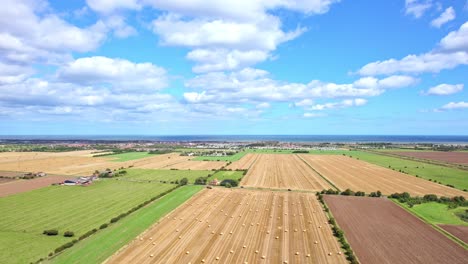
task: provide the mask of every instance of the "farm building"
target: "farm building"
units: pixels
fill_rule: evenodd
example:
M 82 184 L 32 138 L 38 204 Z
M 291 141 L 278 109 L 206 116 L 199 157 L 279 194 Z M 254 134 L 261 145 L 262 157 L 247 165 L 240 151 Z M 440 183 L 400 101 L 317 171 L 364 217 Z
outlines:
M 218 186 L 220 183 L 221 182 L 217 179 L 213 179 L 213 180 L 209 182 L 209 185 Z

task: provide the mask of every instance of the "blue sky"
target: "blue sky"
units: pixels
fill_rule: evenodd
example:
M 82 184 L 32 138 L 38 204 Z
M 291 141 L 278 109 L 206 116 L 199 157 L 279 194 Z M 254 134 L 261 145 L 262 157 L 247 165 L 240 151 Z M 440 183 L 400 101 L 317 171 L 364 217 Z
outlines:
M 377 1 L 323 0 L 121 0 L 117 1 L 101 0 L 72 1 L 46 0 L 5 0 L 0 11 L 0 134 L 145 134 L 150 135 L 191 134 L 345 134 L 466 135 L 468 130 L 468 1 L 408 0 Z

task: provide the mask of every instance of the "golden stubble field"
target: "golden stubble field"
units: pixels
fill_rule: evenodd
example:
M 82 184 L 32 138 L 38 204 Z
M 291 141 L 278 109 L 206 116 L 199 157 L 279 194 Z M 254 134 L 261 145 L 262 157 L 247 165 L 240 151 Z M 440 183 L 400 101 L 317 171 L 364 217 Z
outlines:
M 107 168 L 114 169 L 132 166 L 138 168 L 169 169 L 182 169 L 205 170 L 218 169 L 225 165 L 225 162 L 207 161 L 192 161 L 188 156 L 181 156 L 177 153 L 173 153 L 161 155 L 156 155 L 144 158 L 122 162 L 113 161 L 114 158 L 105 156 L 101 157 L 92 157 L 92 151 L 75 151 L 71 152 L 54 153 L 36 152 L 12 152 L 0 153 L 0 171 L 36 172 L 41 171 L 51 174 L 66 175 L 87 175 L 91 174 L 96 170 L 103 170 Z
M 302 160 L 297 155 L 287 154 L 259 154 L 255 161 L 244 178 L 241 183 L 241 186 L 282 189 L 287 189 L 308 190 L 315 191 L 332 188 L 332 186 L 328 183 Z
M 105 263 L 347 263 L 338 243 L 333 235 L 325 214 L 314 194 L 308 193 L 259 191 L 235 189 L 227 189 L 215 188 L 211 190 L 204 190 L 159 222 L 113 256 Z
M 348 188 L 354 191 L 374 192 L 378 190 L 385 194 L 391 194 L 397 192 L 407 192 L 413 195 L 417 195 L 422 196 L 426 194 L 435 194 L 439 196 L 466 196 L 466 193 L 460 190 L 452 188 L 399 172 L 366 162 L 348 157 L 336 155 L 313 155 L 301 154 L 300 156 L 316 170 L 339 188 L 343 190 Z

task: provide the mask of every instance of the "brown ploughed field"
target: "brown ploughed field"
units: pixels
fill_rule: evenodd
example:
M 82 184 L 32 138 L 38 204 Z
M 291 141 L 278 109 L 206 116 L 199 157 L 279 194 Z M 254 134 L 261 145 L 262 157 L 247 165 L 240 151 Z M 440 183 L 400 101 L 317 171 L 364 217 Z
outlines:
M 269 188 L 273 188 L 284 189 L 288 188 L 292 189 L 309 190 L 315 191 L 332 188 L 324 179 L 317 174 L 303 161 L 296 155 L 286 154 L 259 154 L 259 156 L 255 162 L 241 182 L 242 186 Z
M 29 191 L 45 187 L 50 185 L 54 183 L 58 183 L 62 182 L 70 177 L 52 176 L 46 176 L 29 180 L 18 180 L 2 184 L 0 184 L 0 197 L 3 197 L 15 194 Z
M 250 168 L 254 163 L 257 158 L 258 158 L 259 154 L 251 153 L 249 153 L 245 155 L 240 159 L 231 163 L 227 168 L 228 169 L 236 170 L 237 169 L 246 170 Z
M 386 168 L 363 161 L 344 156 L 334 155 L 313 155 L 305 154 L 300 156 L 310 164 L 317 171 L 342 190 L 349 189 L 355 191 L 374 192 L 378 190 L 385 194 L 390 194 L 398 192 L 407 192 L 413 195 L 417 195 L 422 196 L 426 194 L 435 194 L 439 196 L 466 196 L 466 192 L 438 184 L 413 176 L 394 171 Z
M 450 163 L 460 164 L 464 164 L 468 165 L 468 152 L 445 152 L 437 151 L 421 152 L 417 151 L 419 152 L 392 152 L 392 154 L 396 154 L 398 155 L 416 158 L 423 159 L 439 161 Z
M 467 263 L 468 251 L 433 228 L 389 200 L 384 198 L 355 197 L 326 195 L 325 200 L 338 224 L 343 230 L 345 235 L 361 264 L 372 263 L 386 263 L 425 264 L 430 263 L 445 264 L 458 264 Z
M 106 263 L 253 263 L 347 263 L 338 243 L 332 233 L 323 210 L 313 194 L 282 192 L 236 190 L 215 188 L 211 190 L 205 190 L 195 196 L 111 257 Z
M 444 225 L 440 224 L 442 225 L 437 225 L 454 236 L 458 238 L 466 243 L 468 243 L 468 226 L 449 225 Z

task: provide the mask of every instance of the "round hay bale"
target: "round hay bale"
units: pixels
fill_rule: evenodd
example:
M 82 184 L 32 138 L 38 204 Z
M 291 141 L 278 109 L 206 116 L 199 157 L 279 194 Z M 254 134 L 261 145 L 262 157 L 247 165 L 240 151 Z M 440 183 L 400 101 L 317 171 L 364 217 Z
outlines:
M 255 254 L 258 254 L 260 252 L 257 250 L 255 250 Z
M 243 245 L 243 248 L 246 248 L 246 245 Z
M 187 255 L 191 252 L 188 251 L 186 251 L 186 255 Z
M 156 245 L 155 241 L 154 243 L 153 241 L 152 245 Z
M 150 254 L 150 257 L 154 257 L 154 254 Z
M 295 252 L 295 255 L 299 255 L 299 252 Z
M 312 255 L 308 254 L 306 256 L 307 258 L 311 256 Z
M 330 256 L 333 254 L 330 252 L 327 254 Z

